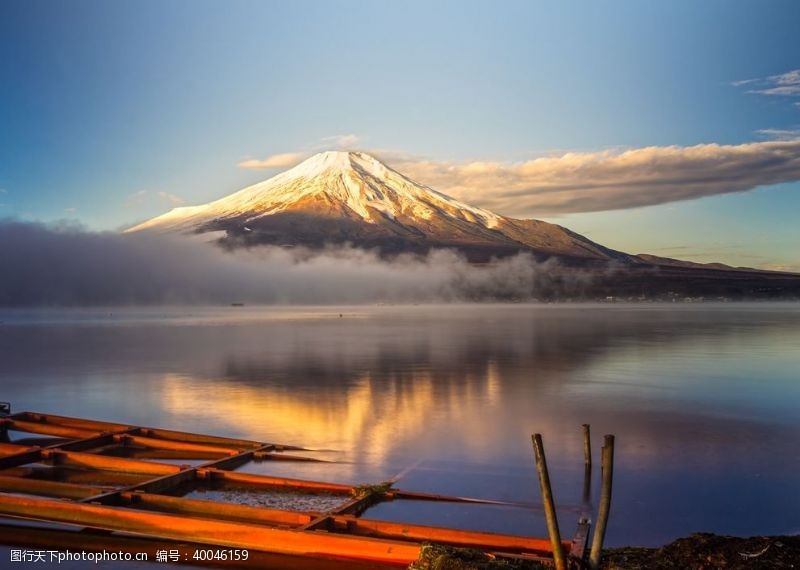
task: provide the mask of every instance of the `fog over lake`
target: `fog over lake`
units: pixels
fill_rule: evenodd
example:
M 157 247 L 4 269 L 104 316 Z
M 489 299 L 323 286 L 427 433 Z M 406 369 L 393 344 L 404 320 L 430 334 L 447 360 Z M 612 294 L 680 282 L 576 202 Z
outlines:
M 592 424 L 596 464 L 603 433 L 617 435 L 614 493 L 607 543 L 658 545 L 693 531 L 748 535 L 798 532 L 800 410 L 800 308 L 796 304 L 346 306 L 309 307 L 129 308 L 0 311 L 0 400 L 12 401 L 15 411 L 30 410 L 325 448 L 335 464 L 260 463 L 247 469 L 296 477 L 368 484 L 401 474 L 399 488 L 539 504 L 530 433 L 542 432 L 564 534 L 571 535 L 582 501 L 583 468 L 581 423 Z M 546 536 L 544 518 L 536 508 L 456 505 L 394 501 L 368 510 L 367 517 Z M 599 488 L 599 468 L 595 468 L 592 488 L 595 505 Z

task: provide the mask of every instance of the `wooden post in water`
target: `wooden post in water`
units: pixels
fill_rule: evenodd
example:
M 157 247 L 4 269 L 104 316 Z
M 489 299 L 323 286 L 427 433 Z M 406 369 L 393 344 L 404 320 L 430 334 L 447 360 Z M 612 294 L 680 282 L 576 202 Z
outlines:
M 533 434 L 532 439 L 541 492 L 549 536 L 553 552 L 554 565 L 556 570 L 566 570 L 566 562 L 562 546 L 555 507 L 542 440 L 541 434 Z
M 614 439 L 614 435 L 605 435 L 605 444 L 602 449 L 601 458 L 601 465 L 602 481 L 600 501 L 597 520 L 593 537 L 589 560 L 590 566 L 593 570 L 599 569 L 603 544 L 609 516 L 612 491 L 613 473 Z
M 584 458 L 586 466 L 591 466 L 592 462 L 591 453 L 590 426 L 589 424 L 582 424 L 583 432 L 583 436 Z
M 583 432 L 584 465 L 583 495 L 582 500 L 585 507 L 588 506 L 591 500 L 591 470 L 592 464 L 591 449 L 590 428 L 590 424 L 582 424 Z

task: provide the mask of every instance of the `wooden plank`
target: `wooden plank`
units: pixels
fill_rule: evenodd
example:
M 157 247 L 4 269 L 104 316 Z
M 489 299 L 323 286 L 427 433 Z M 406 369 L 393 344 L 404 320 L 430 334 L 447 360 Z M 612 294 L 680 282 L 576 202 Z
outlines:
M 39 550 L 108 552 L 147 553 L 149 563 L 157 560 L 156 554 L 159 550 L 168 552 L 176 550 L 180 553 L 180 564 L 184 564 L 184 556 L 191 566 L 204 566 L 218 568 L 222 565 L 218 560 L 203 561 L 194 559 L 193 555 L 198 550 L 215 550 L 216 545 L 113 534 L 17 525 L 6 522 L 0 522 L 0 544 L 16 547 L 26 547 Z M 225 568 L 234 568 L 270 570 L 386 570 L 396 567 L 372 562 L 314 557 L 306 557 L 283 555 L 266 552 L 250 551 L 246 560 L 230 560 L 223 562 Z
M 42 450 L 36 448 L 29 451 L 22 451 L 4 456 L 0 458 L 0 470 L 4 470 L 39 461 L 42 455 Z
M 0 472 L 1 476 L 49 480 L 54 480 L 90 486 L 114 487 L 124 485 L 131 485 L 150 479 L 145 475 L 134 475 L 117 472 L 66 468 L 54 468 L 50 466 L 24 466 L 5 469 Z
M 350 516 L 334 516 L 335 527 L 344 527 L 349 534 L 364 536 L 421 541 L 429 541 L 457 546 L 486 549 L 505 552 L 525 552 L 552 553 L 552 548 L 549 539 L 490 533 L 402 523 L 387 521 L 357 518 Z M 564 542 L 563 547 L 569 549 L 570 542 Z
M 312 457 L 300 456 L 282 453 L 268 452 L 254 452 L 253 460 L 260 461 L 270 460 L 275 461 L 300 462 L 332 463 L 330 461 Z
M 42 451 L 42 459 L 53 462 L 53 464 L 84 469 L 94 469 L 127 473 L 160 476 L 177 473 L 183 470 L 182 466 L 123 458 L 80 452 L 64 451 L 56 449 Z
M 270 476 L 220 470 L 215 468 L 197 468 L 199 478 L 211 481 L 221 481 L 237 485 L 246 486 L 276 488 L 285 488 L 315 492 L 338 494 L 350 494 L 353 490 L 352 486 L 340 484 L 305 480 Z
M 92 487 L 60 482 L 31 478 L 0 476 L 0 491 L 4 492 L 23 493 L 29 494 L 72 499 L 80 499 L 101 493 L 105 490 L 101 487 Z
M 116 440 L 122 443 L 156 449 L 186 451 L 193 451 L 208 454 L 215 454 L 219 456 L 227 456 L 239 453 L 244 449 L 237 449 L 220 447 L 212 445 L 184 442 L 127 434 L 115 436 Z
M 29 446 L 10 443 L 0 443 L 0 457 L 5 457 L 11 455 L 33 451 L 40 448 L 33 446 Z
M 68 438 L 82 439 L 99 435 L 99 431 L 47 423 L 12 420 L 7 422 L 7 427 L 10 430 Z
M 176 514 L 184 514 L 250 523 L 298 527 L 312 520 L 312 515 L 300 512 L 242 505 L 205 500 L 183 498 L 139 492 L 122 492 L 123 499 L 136 508 L 145 507 L 153 508 Z
M 91 437 L 53 445 L 45 449 L 57 449 L 65 451 L 79 451 L 94 450 L 100 447 L 114 443 L 114 436 L 123 433 L 128 433 L 136 428 L 129 428 L 121 432 L 111 433 L 106 433 Z
M 126 430 L 134 426 L 122 424 L 57 415 L 32 412 L 22 412 L 13 416 L 12 419 L 17 419 L 21 421 L 38 422 L 45 422 L 51 424 L 59 425 L 100 432 L 117 431 Z
M 177 431 L 158 428 L 148 428 L 140 429 L 140 435 L 166 440 L 215 445 L 226 446 L 237 448 L 243 447 L 248 448 L 261 447 L 265 443 L 250 440 L 213 436 L 188 432 Z
M 93 450 L 94 453 L 103 453 L 107 455 L 118 456 L 140 460 L 214 460 L 220 457 L 219 453 L 209 453 L 147 448 L 127 448 L 122 456 L 112 451 L 113 447 L 108 450 Z
M 122 508 L 0 494 L 0 514 L 90 527 L 175 540 L 185 540 L 235 548 L 241 548 L 295 555 L 320 556 L 372 561 L 404 567 L 419 557 L 420 545 L 404 542 L 327 533 L 295 531 L 240 523 L 194 518 Z

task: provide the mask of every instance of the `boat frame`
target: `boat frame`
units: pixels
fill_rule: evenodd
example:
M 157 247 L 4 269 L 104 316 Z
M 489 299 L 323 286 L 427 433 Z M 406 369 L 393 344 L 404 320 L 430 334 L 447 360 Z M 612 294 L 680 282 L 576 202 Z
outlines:
M 392 483 L 362 487 L 329 482 L 251 474 L 235 470 L 250 461 L 321 461 L 303 447 L 32 412 L 11 413 L 10 405 L 0 405 L 0 516 L 60 525 L 54 529 L 23 523 L 0 522 L 1 534 L 7 544 L 43 547 L 77 547 L 86 550 L 114 549 L 152 552 L 166 548 L 230 550 L 243 548 L 254 555 L 246 561 L 204 562 L 211 565 L 275 568 L 402 568 L 419 559 L 424 543 L 482 550 L 493 557 L 525 559 L 553 564 L 553 546 L 550 539 L 376 520 L 361 516 L 372 506 L 383 501 L 413 500 L 510 505 L 506 502 L 441 495 L 396 489 Z M 254 491 L 320 493 L 342 496 L 342 504 L 326 512 L 283 510 L 177 496 L 191 486 L 231 486 Z M 582 565 L 586 558 L 590 522 L 582 516 L 572 541 L 561 541 L 562 552 Z M 13 431 L 59 439 L 41 446 L 12 443 L 8 433 Z M 42 466 L 63 467 L 84 477 L 66 481 L 41 478 Z M 107 455 L 110 449 L 128 447 L 140 457 L 136 458 Z M 156 461 L 157 459 L 204 459 L 195 466 Z M 181 559 L 181 563 L 204 564 L 203 560 Z M 103 484 L 91 482 L 102 473 Z

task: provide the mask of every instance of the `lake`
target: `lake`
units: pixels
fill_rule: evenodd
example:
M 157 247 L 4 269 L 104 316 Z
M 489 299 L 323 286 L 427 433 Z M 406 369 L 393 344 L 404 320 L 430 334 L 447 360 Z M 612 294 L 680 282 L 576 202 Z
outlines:
M 293 444 L 328 450 L 319 454 L 333 464 L 261 463 L 247 467 L 252 471 L 352 483 L 373 483 L 399 475 L 398 488 L 538 504 L 539 498 L 530 434 L 542 432 L 563 534 L 571 537 L 582 502 L 583 466 L 581 423 L 591 423 L 596 466 L 603 433 L 616 434 L 615 482 L 607 545 L 659 545 L 696 530 L 740 535 L 800 533 L 800 412 L 800 307 L 796 304 L 459 305 L 443 306 L 144 308 L 0 311 L 0 400 L 11 401 L 15 411 L 29 410 Z M 546 536 L 543 516 L 535 506 L 506 507 L 394 501 L 368 510 L 367 517 Z M 597 504 L 599 468 L 593 472 L 592 501 Z

